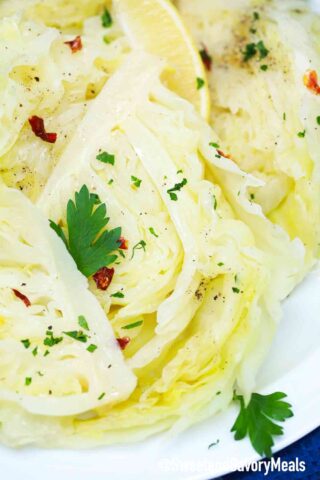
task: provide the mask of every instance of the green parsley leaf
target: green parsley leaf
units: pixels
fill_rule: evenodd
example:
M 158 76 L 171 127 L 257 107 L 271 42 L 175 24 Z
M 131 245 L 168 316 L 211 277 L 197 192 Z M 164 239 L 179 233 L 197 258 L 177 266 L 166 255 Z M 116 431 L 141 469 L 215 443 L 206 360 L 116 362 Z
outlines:
M 92 344 L 90 344 L 87 349 L 87 351 L 90 351 L 88 352 L 93 353 L 98 347 L 96 345 Z
M 283 115 L 283 120 L 286 121 L 286 112 L 284 112 Z M 320 117 L 319 116 L 319 118 L 320 118 Z
M 32 351 L 32 355 L 35 356 L 37 356 L 38 352 L 38 346 L 36 346 Z
M 203 78 L 197 77 L 196 81 L 197 83 L 197 90 L 199 90 L 203 88 L 205 84 L 205 80 Z
M 115 163 L 115 156 L 107 152 L 103 152 L 99 154 L 96 157 L 97 160 L 103 163 L 114 165 Z
M 26 340 L 21 340 L 22 345 L 23 344 L 26 349 L 28 349 L 30 347 L 30 343 L 31 344 L 29 339 L 24 339 Z
M 273 440 L 273 436 L 283 435 L 283 428 L 272 420 L 282 422 L 293 416 L 292 407 L 289 403 L 282 401 L 287 395 L 281 392 L 276 392 L 269 395 L 262 395 L 255 393 L 252 394 L 249 404 L 245 407 L 244 398 L 240 395 L 235 395 L 234 399 L 240 402 L 240 412 L 230 432 L 235 432 L 234 440 L 241 440 L 248 435 L 254 449 L 262 456 L 271 457 L 272 453 L 271 449 L 274 444 Z
M 297 136 L 300 138 L 304 138 L 306 133 L 306 130 L 303 131 L 299 132 L 298 132 Z
M 178 200 L 178 197 L 176 193 L 175 192 L 179 191 L 187 184 L 187 180 L 185 177 L 182 181 L 182 182 L 175 184 L 171 189 L 167 190 L 167 192 L 169 195 L 171 200 L 176 201 Z
M 44 357 L 45 357 L 50 354 L 49 350 L 46 350 L 44 353 Z
M 108 185 L 111 185 L 114 181 L 115 180 L 111 179 L 108 181 Z
M 111 26 L 113 22 L 112 17 L 110 13 L 107 9 L 105 9 L 101 17 L 102 25 L 103 27 L 107 28 L 111 27 Z
M 136 250 L 141 250 L 142 248 L 145 252 L 146 248 L 146 242 L 143 240 L 142 240 L 133 247 L 131 259 L 133 258 Z
M 118 291 L 120 292 L 117 292 L 111 295 L 111 297 L 116 298 L 124 298 L 125 296 L 122 292 Z
M 320 125 L 320 116 L 317 116 L 316 120 L 318 125 Z
M 30 377 L 26 377 L 25 380 L 25 385 L 28 386 L 32 383 L 32 378 Z
M 261 64 L 260 69 L 263 71 L 267 71 L 268 69 L 268 65 L 264 65 L 266 64 L 262 65 Z
M 98 398 L 98 400 L 102 400 L 104 398 L 105 394 L 105 392 L 103 392 Z
M 131 176 L 131 181 L 132 181 L 134 186 L 138 188 L 139 188 L 142 182 L 142 180 L 134 176 Z
M 142 320 L 135 322 L 122 327 L 122 329 L 126 329 L 127 330 L 139 327 L 140 326 L 143 324 L 143 320 Z
M 240 289 L 236 287 L 232 287 L 232 291 L 235 293 L 239 294 L 240 293 Z
M 64 337 L 54 337 L 53 333 L 51 330 L 47 330 L 46 333 L 46 337 L 43 342 L 44 345 L 47 346 L 51 347 L 62 342 L 63 338 Z
M 157 238 L 160 236 L 155 232 L 155 231 L 153 227 L 150 227 L 149 230 L 150 233 Z
M 210 142 L 212 143 L 209 143 L 209 147 L 210 146 L 216 149 L 221 147 L 219 145 L 219 144 L 214 142 Z
M 224 266 L 224 263 L 223 262 L 219 262 L 217 265 L 220 267 Z
M 260 19 L 260 17 L 259 13 L 255 11 L 254 13 L 253 11 L 253 19 L 256 21 Z
M 86 319 L 83 315 L 82 315 L 78 317 L 78 323 L 80 327 L 88 331 L 90 330 Z
M 86 184 L 75 195 L 75 201 L 69 200 L 67 207 L 68 241 L 61 228 L 50 220 L 50 226 L 62 239 L 76 263 L 78 268 L 84 275 L 88 277 L 96 273 L 100 268 L 108 266 L 116 260 L 117 256 L 113 252 L 117 251 L 120 244 L 121 228 L 119 227 L 109 231 L 103 230 L 110 220 L 106 216 L 106 205 L 102 203 L 97 206 L 95 194 L 90 194 Z
M 89 337 L 85 334 L 80 330 L 81 331 L 76 331 L 62 332 L 66 335 L 80 342 L 85 343 L 87 342 L 88 338 Z

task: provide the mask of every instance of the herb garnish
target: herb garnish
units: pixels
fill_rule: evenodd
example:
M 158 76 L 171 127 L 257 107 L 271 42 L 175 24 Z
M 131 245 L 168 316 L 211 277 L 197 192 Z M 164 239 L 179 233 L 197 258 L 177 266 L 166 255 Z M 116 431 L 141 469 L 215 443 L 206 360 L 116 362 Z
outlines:
M 203 78 L 197 77 L 196 81 L 197 89 L 198 90 L 202 89 L 203 88 L 205 84 L 205 80 Z
M 261 60 L 266 57 L 269 53 L 269 51 L 265 46 L 263 41 L 260 41 L 256 43 L 250 43 L 246 45 L 245 50 L 241 53 L 243 53 L 243 58 L 244 62 L 247 62 L 252 58 L 258 53 L 259 53 L 259 60 Z
M 78 323 L 80 327 L 88 331 L 90 330 L 86 319 L 83 315 L 82 315 L 78 317 Z
M 47 346 L 51 347 L 62 342 L 63 338 L 64 337 L 54 337 L 53 333 L 51 330 L 47 330 L 46 333 L 46 337 L 43 342 L 44 345 Z
M 62 332 L 66 335 L 80 342 L 85 343 L 87 342 L 88 338 L 88 337 L 84 332 L 80 330 L 81 331 L 76 331 Z
M 28 386 L 32 383 L 32 378 L 30 377 L 26 377 L 25 380 L 25 385 Z
M 288 402 L 281 401 L 288 396 L 280 391 L 269 395 L 262 395 L 255 393 L 252 394 L 249 404 L 245 407 L 244 398 L 240 395 L 235 395 L 234 400 L 240 401 L 240 412 L 230 432 L 235 432 L 234 440 L 241 440 L 248 435 L 254 449 L 262 456 L 271 457 L 272 453 L 271 448 L 274 444 L 273 440 L 273 436 L 283 435 L 283 428 L 272 420 L 282 422 L 293 416 L 292 407 Z
M 131 259 L 133 258 L 136 250 L 141 250 L 142 248 L 145 252 L 146 250 L 146 242 L 143 240 L 142 240 L 133 247 Z
M 103 27 L 107 28 L 111 27 L 111 26 L 113 22 L 112 17 L 109 11 L 105 8 L 103 13 L 101 17 L 102 25 Z
M 153 227 L 150 227 L 149 230 L 150 233 L 157 238 L 160 236 L 155 232 L 155 231 Z
M 134 186 L 138 188 L 139 188 L 142 182 L 142 180 L 132 175 L 131 178 L 131 180 Z
M 87 352 L 88 350 L 91 354 L 92 353 L 99 347 L 95 346 L 97 345 L 91 344 L 87 347 Z
M 26 340 L 21 340 L 22 345 L 23 344 L 26 349 L 28 349 L 30 347 L 30 343 L 31 344 L 29 339 L 24 339 Z
M 306 130 L 303 131 L 299 132 L 298 132 L 297 136 L 300 138 L 304 138 L 306 133 Z
M 124 298 L 125 296 L 122 292 L 118 291 L 120 292 L 117 292 L 111 295 L 111 297 L 116 298 Z
M 210 146 L 216 149 L 221 147 L 219 145 L 219 144 L 214 142 L 210 142 L 212 143 L 209 143 L 209 147 Z
M 115 163 L 115 156 L 107 152 L 103 152 L 99 154 L 96 157 L 97 160 L 104 163 L 114 165 Z
M 187 180 L 185 177 L 182 181 L 182 182 L 175 184 L 171 189 L 167 190 L 167 192 L 169 195 L 171 200 L 176 201 L 178 200 L 178 197 L 176 193 L 175 192 L 179 191 L 187 184 Z
M 105 204 L 101 203 L 97 205 L 97 199 L 95 195 L 90 193 L 86 185 L 83 185 L 80 191 L 75 193 L 75 202 L 70 199 L 67 206 L 68 240 L 61 226 L 50 220 L 50 226 L 64 242 L 67 248 L 74 259 L 78 268 L 84 275 L 88 277 L 96 273 L 100 268 L 108 266 L 116 260 L 117 256 L 114 252 L 118 249 L 120 244 L 121 228 L 119 227 L 109 231 L 105 230 L 101 233 L 108 223 L 110 219 L 106 217 L 107 210 Z
M 122 329 L 126 329 L 127 330 L 139 327 L 140 326 L 143 324 L 143 320 L 142 320 L 135 322 L 122 327 Z
M 102 400 L 104 398 L 105 394 L 105 392 L 103 392 L 98 398 L 98 400 Z
M 37 356 L 38 352 L 38 346 L 36 346 L 32 351 L 32 355 L 35 356 Z

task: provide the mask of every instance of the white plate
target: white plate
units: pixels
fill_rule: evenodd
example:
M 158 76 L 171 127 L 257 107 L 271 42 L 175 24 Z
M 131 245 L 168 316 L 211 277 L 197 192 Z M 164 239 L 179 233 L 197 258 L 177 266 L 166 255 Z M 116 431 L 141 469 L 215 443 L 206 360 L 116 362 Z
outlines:
M 230 472 L 233 468 L 258 459 L 249 442 L 245 440 L 238 442 L 234 441 L 230 430 L 238 410 L 232 405 L 227 411 L 196 426 L 174 439 L 168 440 L 164 434 L 138 444 L 101 448 L 85 451 L 75 451 L 26 449 L 15 451 L 4 448 L 0 448 L 0 461 L 2 478 L 13 480 L 89 480 L 151 480 L 205 480 Z M 284 316 L 268 357 L 259 376 L 258 392 L 267 393 L 279 390 L 287 393 L 294 410 L 294 417 L 285 423 L 285 435 L 277 438 L 276 447 L 277 451 L 300 438 L 320 425 L 320 376 L 318 371 L 320 364 L 320 269 L 310 274 L 285 303 L 284 308 Z M 208 445 L 218 440 L 219 444 L 208 450 Z
M 101 448 L 85 451 L 24 449 L 20 450 L 10 450 L 0 446 L 1 478 L 13 480 L 177 480 L 208 480 L 230 472 L 238 467 L 259 459 L 246 439 L 237 443 L 230 432 L 237 413 L 236 406 L 231 406 L 226 411 L 192 428 L 173 440 L 161 435 L 138 444 Z M 320 425 L 320 377 L 319 373 L 320 361 L 320 269 L 310 274 L 284 304 L 284 317 L 272 346 L 271 350 L 259 375 L 257 389 L 261 393 L 270 393 L 276 391 L 285 391 L 294 409 L 294 417 L 284 423 L 285 434 L 276 440 L 274 451 L 278 451 L 299 439 Z M 320 0 L 313 0 L 314 9 L 320 11 Z M 208 451 L 208 446 L 219 439 L 219 443 Z

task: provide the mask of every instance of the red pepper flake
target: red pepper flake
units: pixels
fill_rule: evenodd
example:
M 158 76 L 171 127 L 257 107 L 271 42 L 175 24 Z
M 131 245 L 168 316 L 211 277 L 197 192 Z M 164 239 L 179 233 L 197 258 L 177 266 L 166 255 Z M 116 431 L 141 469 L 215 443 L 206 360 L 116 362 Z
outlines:
M 225 158 L 232 159 L 231 155 L 230 154 L 226 154 L 221 150 L 217 149 L 217 153 L 221 156 L 223 156 Z
M 57 139 L 57 134 L 55 133 L 48 133 L 46 132 L 43 119 L 37 116 L 33 116 L 29 118 L 29 123 L 32 129 L 33 133 L 44 141 L 50 143 L 55 143 Z
M 119 249 L 124 250 L 128 250 L 128 240 L 121 236 L 119 239 L 120 245 L 119 244 Z
M 69 46 L 72 52 L 72 53 L 76 53 L 78 51 L 82 50 L 83 47 L 81 38 L 80 36 L 76 36 L 74 40 L 64 42 L 65 44 Z
M 211 71 L 212 65 L 212 57 L 209 53 L 207 48 L 203 44 L 203 47 L 199 52 L 202 60 L 205 66 L 208 71 Z
M 13 292 L 16 297 L 20 299 L 24 303 L 26 307 L 30 307 L 31 305 L 31 303 L 27 296 L 26 296 L 19 291 L 15 289 L 12 289 Z
M 126 350 L 125 349 L 130 342 L 132 340 L 128 337 L 121 337 L 123 338 L 118 338 L 116 339 L 119 345 L 122 350 Z
M 110 269 L 106 267 L 103 267 L 97 271 L 93 276 L 93 278 L 97 286 L 97 288 L 104 291 L 108 288 L 112 281 L 115 272 L 113 267 Z
M 311 70 L 313 71 L 307 71 L 304 76 L 304 85 L 313 93 L 317 95 L 320 95 L 320 87 L 318 81 L 318 76 L 316 70 Z

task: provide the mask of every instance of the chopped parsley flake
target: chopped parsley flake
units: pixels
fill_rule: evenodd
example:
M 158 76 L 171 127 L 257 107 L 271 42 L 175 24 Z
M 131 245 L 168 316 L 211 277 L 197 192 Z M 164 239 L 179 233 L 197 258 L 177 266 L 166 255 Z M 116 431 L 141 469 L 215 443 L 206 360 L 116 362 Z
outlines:
M 224 263 L 223 262 L 219 262 L 217 265 L 220 267 L 224 266 Z
M 216 210 L 218 205 L 216 196 L 213 194 L 213 206 L 214 210 Z
M 284 112 L 283 115 L 283 120 L 286 121 L 286 112 Z M 319 116 L 319 118 L 320 118 L 320 117 Z
M 197 86 L 197 90 L 199 90 L 203 88 L 205 84 L 205 80 L 203 78 L 197 77 L 196 82 Z
M 214 142 L 212 142 L 208 145 L 210 146 L 217 149 L 218 148 L 220 148 L 219 144 Z
M 46 333 L 46 337 L 44 340 L 43 345 L 51 347 L 59 343 L 63 340 L 63 337 L 54 337 L 53 333 L 51 330 L 47 330 Z
M 38 352 L 38 347 L 36 346 L 32 351 L 32 355 L 35 356 L 37 356 Z
M 21 342 L 24 346 L 27 350 L 30 346 L 30 340 L 28 339 L 24 339 L 26 340 L 21 340 Z
M 299 132 L 298 132 L 297 136 L 300 138 L 304 138 L 306 133 L 306 130 L 303 131 Z
M 232 291 L 235 293 L 239 294 L 240 293 L 240 289 L 236 287 L 232 287 Z
M 44 357 L 45 357 L 50 354 L 49 350 L 46 350 L 44 353 Z
M 131 180 L 133 184 L 135 187 L 139 188 L 142 182 L 142 180 L 134 176 L 131 176 Z
M 241 53 L 243 53 L 243 58 L 244 62 L 248 62 L 251 58 L 255 57 L 256 54 L 259 53 L 259 60 L 261 60 L 266 57 L 269 53 L 269 51 L 265 46 L 263 41 L 260 41 L 256 43 L 250 43 L 246 45 L 245 50 Z
M 318 125 L 320 125 L 320 116 L 317 116 L 316 120 Z
M 80 327 L 88 331 L 90 330 L 86 319 L 83 315 L 82 315 L 78 317 L 78 323 Z
M 98 347 L 96 345 L 92 344 L 90 344 L 87 349 L 87 351 L 90 351 L 88 352 L 93 353 Z
M 103 27 L 107 28 L 111 27 L 111 26 L 113 22 L 112 17 L 108 9 L 105 9 L 101 17 L 102 25 Z
M 101 203 L 101 200 L 98 194 L 93 193 L 92 195 L 95 199 L 95 205 L 97 205 Z
M 115 163 L 115 156 L 107 152 L 103 152 L 99 154 L 96 157 L 97 160 L 104 163 L 114 165 Z
M 122 327 L 122 329 L 126 329 L 127 330 L 139 327 L 140 326 L 143 324 L 143 320 L 142 320 L 135 322 Z
M 268 65 L 264 64 L 265 65 L 261 65 L 260 69 L 263 71 L 267 71 L 268 69 Z
M 111 295 L 111 297 L 116 298 L 123 298 L 126 296 L 121 292 L 119 291 Z
M 88 339 L 87 335 L 85 334 L 80 330 L 81 331 L 76 331 L 62 332 L 66 335 L 74 339 L 83 343 L 86 343 Z
M 253 19 L 256 21 L 260 19 L 260 17 L 259 13 L 255 11 L 254 13 L 253 11 Z
M 157 238 L 160 236 L 155 232 L 155 231 L 153 227 L 150 227 L 149 230 L 150 233 Z
M 169 195 L 171 200 L 176 201 L 178 200 L 178 197 L 176 193 L 175 192 L 179 191 L 188 183 L 186 178 L 185 177 L 182 181 L 182 182 L 175 184 L 171 189 L 167 190 L 167 192 Z
M 102 400 L 104 398 L 105 394 L 105 392 L 103 392 L 98 398 L 98 400 Z
M 30 377 L 26 377 L 25 380 L 25 385 L 28 386 L 32 383 L 32 378 Z
M 255 200 L 255 196 L 252 192 L 250 195 L 250 200 L 253 200 L 251 201 Z
M 108 181 L 108 185 L 111 185 L 114 181 L 115 180 L 111 179 Z
M 146 251 L 146 242 L 143 240 L 142 240 L 134 246 L 132 251 L 132 255 L 131 259 L 133 258 L 136 250 L 141 250 L 141 249 L 145 251 Z

